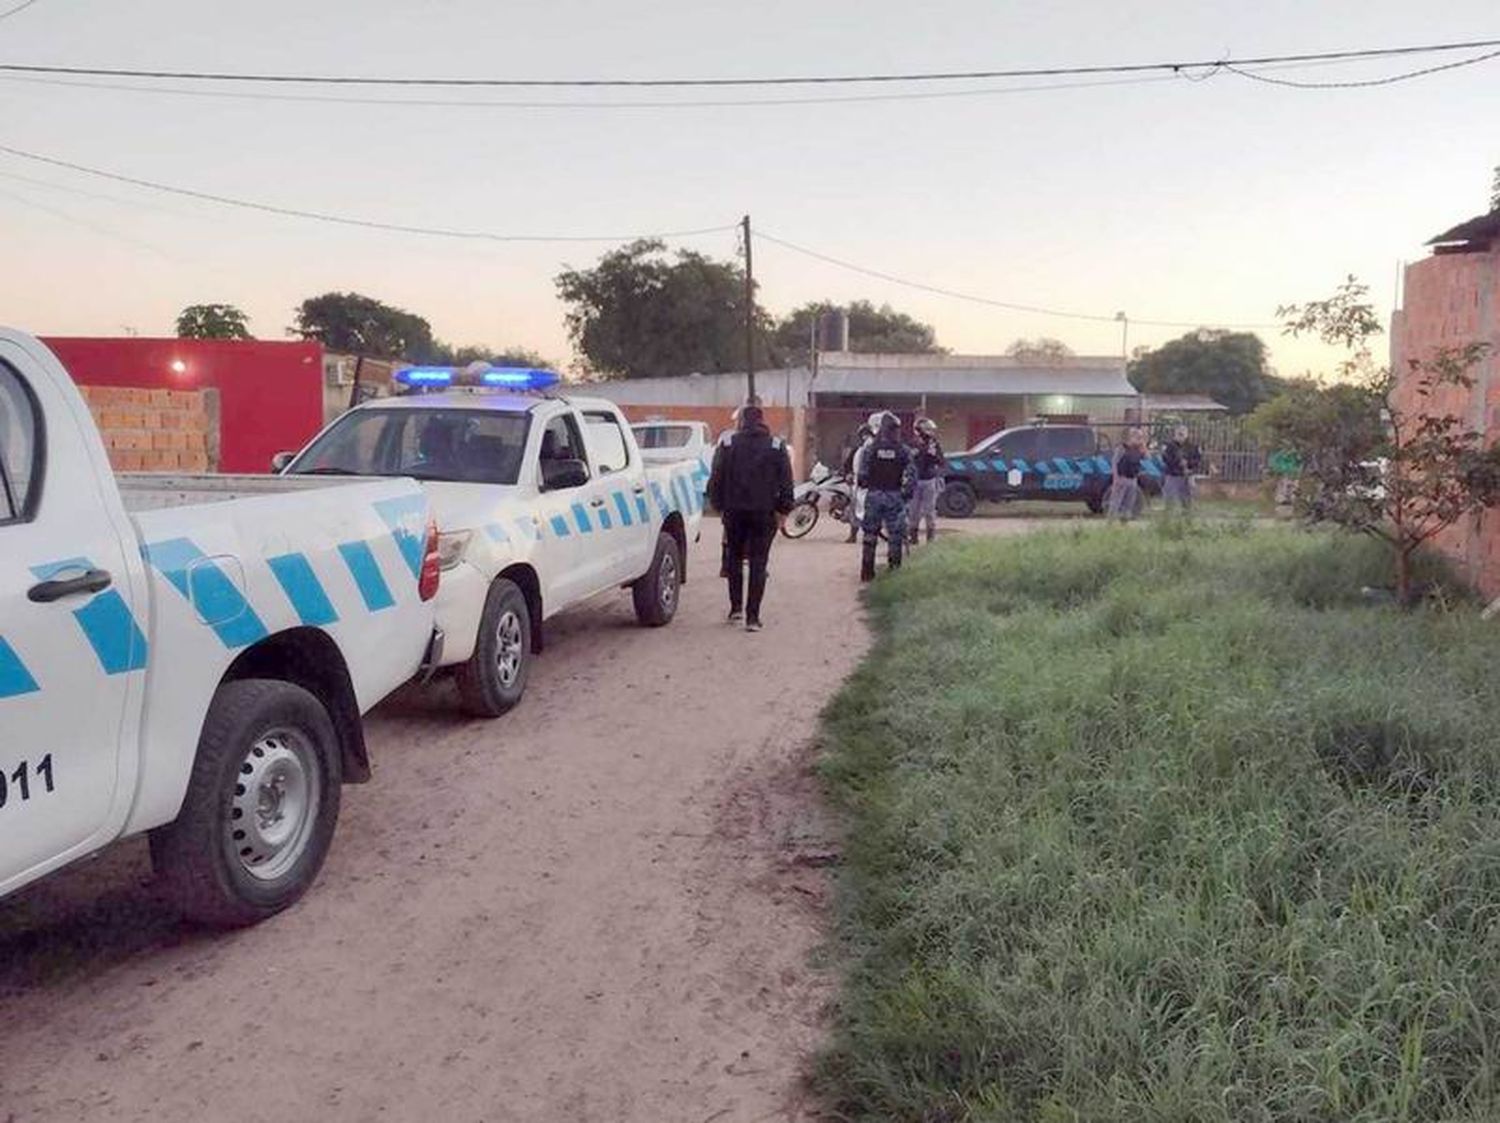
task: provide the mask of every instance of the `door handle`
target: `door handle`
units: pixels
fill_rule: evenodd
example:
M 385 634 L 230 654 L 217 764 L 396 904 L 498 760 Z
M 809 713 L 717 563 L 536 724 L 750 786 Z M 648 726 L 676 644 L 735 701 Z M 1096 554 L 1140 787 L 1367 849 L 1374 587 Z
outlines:
M 596 497 L 590 501 L 590 506 L 597 508 L 605 507 L 605 500 L 601 497 Z
M 634 494 L 640 495 L 645 493 L 646 489 L 644 484 L 636 484 L 633 489 Z
M 27 595 L 30 601 L 36 603 L 49 603 L 71 596 L 87 593 L 91 594 L 101 592 L 112 585 L 112 574 L 102 569 L 90 569 L 76 577 L 43 581 L 29 588 Z

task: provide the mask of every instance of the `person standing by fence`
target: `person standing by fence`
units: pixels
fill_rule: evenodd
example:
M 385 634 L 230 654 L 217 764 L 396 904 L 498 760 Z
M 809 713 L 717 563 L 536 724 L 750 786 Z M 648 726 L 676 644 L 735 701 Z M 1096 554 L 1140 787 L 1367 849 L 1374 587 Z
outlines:
M 1144 499 L 1139 482 L 1144 456 L 1144 437 L 1140 429 L 1130 429 L 1125 433 L 1122 445 L 1115 455 L 1112 484 L 1109 491 L 1108 512 L 1110 516 L 1125 521 L 1135 518 L 1142 510 Z
M 908 542 L 914 546 L 918 541 L 920 524 L 926 521 L 926 540 L 930 542 L 935 537 L 937 506 L 937 499 L 943 483 L 944 455 L 937 438 L 937 424 L 929 418 L 918 419 L 914 425 L 915 437 L 912 452 L 916 479 L 914 492 L 907 514 Z
M 1189 433 L 1185 426 L 1177 426 L 1162 448 L 1163 480 L 1162 493 L 1166 510 L 1170 513 L 1175 507 L 1185 514 L 1190 513 L 1192 504 L 1190 469 L 1188 462 Z
M 761 631 L 760 611 L 768 576 L 768 556 L 779 525 L 793 507 L 793 479 L 789 453 L 784 442 L 770 434 L 761 407 L 747 404 L 741 411 L 738 429 L 717 446 L 708 488 L 710 500 L 723 515 L 727 552 L 726 571 L 728 586 L 730 623 L 743 619 L 747 631 Z M 749 569 L 747 591 L 745 568 Z

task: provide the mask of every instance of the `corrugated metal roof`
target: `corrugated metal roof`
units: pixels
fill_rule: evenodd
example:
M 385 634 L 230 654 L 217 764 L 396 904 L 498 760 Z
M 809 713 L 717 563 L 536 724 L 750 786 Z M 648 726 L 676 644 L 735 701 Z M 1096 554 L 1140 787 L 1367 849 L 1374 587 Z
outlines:
M 1113 368 L 1080 369 L 1065 367 L 977 367 L 961 369 L 920 368 L 912 366 L 896 368 L 852 366 L 821 369 L 813 387 L 814 393 L 867 394 L 923 394 L 965 396 L 1055 395 L 1120 397 L 1136 395 L 1118 365 Z

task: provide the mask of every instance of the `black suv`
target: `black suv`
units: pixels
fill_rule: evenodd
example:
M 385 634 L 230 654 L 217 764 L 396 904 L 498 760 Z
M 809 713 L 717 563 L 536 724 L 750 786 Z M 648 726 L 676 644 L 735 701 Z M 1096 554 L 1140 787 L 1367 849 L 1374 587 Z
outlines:
M 1004 430 L 970 451 L 948 455 L 944 489 L 939 498 L 939 513 L 953 518 L 972 515 L 978 501 L 1041 500 L 1083 502 L 1094 513 L 1101 513 L 1111 480 L 1111 447 L 1107 439 L 1087 425 L 1034 425 Z M 1160 491 L 1161 467 L 1159 458 L 1150 456 L 1143 465 L 1141 480 L 1143 490 L 1152 495 Z

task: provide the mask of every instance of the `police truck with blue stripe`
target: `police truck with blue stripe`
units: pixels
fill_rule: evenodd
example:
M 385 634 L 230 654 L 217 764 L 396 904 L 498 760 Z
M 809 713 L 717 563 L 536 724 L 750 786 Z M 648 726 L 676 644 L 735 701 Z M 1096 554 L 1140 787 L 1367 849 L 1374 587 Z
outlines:
M 969 517 L 980 501 L 1042 500 L 1080 502 L 1095 514 L 1102 512 L 1112 477 L 1112 446 L 1109 438 L 1091 426 L 1072 424 L 1037 424 L 1007 429 L 991 436 L 969 451 L 949 455 L 939 502 L 940 513 L 949 517 Z M 1159 458 L 1152 456 L 1143 461 L 1141 485 L 1151 495 L 1159 491 L 1162 470 Z
M 524 692 L 533 655 L 542 651 L 545 623 L 558 613 L 610 590 L 629 589 L 639 622 L 658 627 L 673 620 L 685 575 L 688 543 L 697 538 L 708 471 L 698 459 L 656 465 L 645 463 L 631 427 L 615 405 L 597 398 L 560 396 L 553 372 L 477 364 L 462 368 L 414 367 L 396 373 L 406 393 L 364 403 L 337 419 L 301 452 L 277 465 L 290 476 L 411 476 L 423 486 L 437 517 L 442 581 L 436 608 L 443 646 L 435 661 L 454 675 L 464 707 L 476 716 L 496 717 L 518 704 Z
M 341 784 L 370 777 L 360 715 L 419 671 L 434 639 L 434 599 L 440 577 L 437 536 L 423 491 L 410 479 L 359 481 L 220 476 L 115 476 L 86 406 L 59 360 L 34 338 L 0 328 L 0 897 L 127 834 L 149 832 L 153 865 L 172 896 L 195 918 L 232 925 L 252 923 L 290 904 L 310 885 L 328 851 L 339 810 Z

